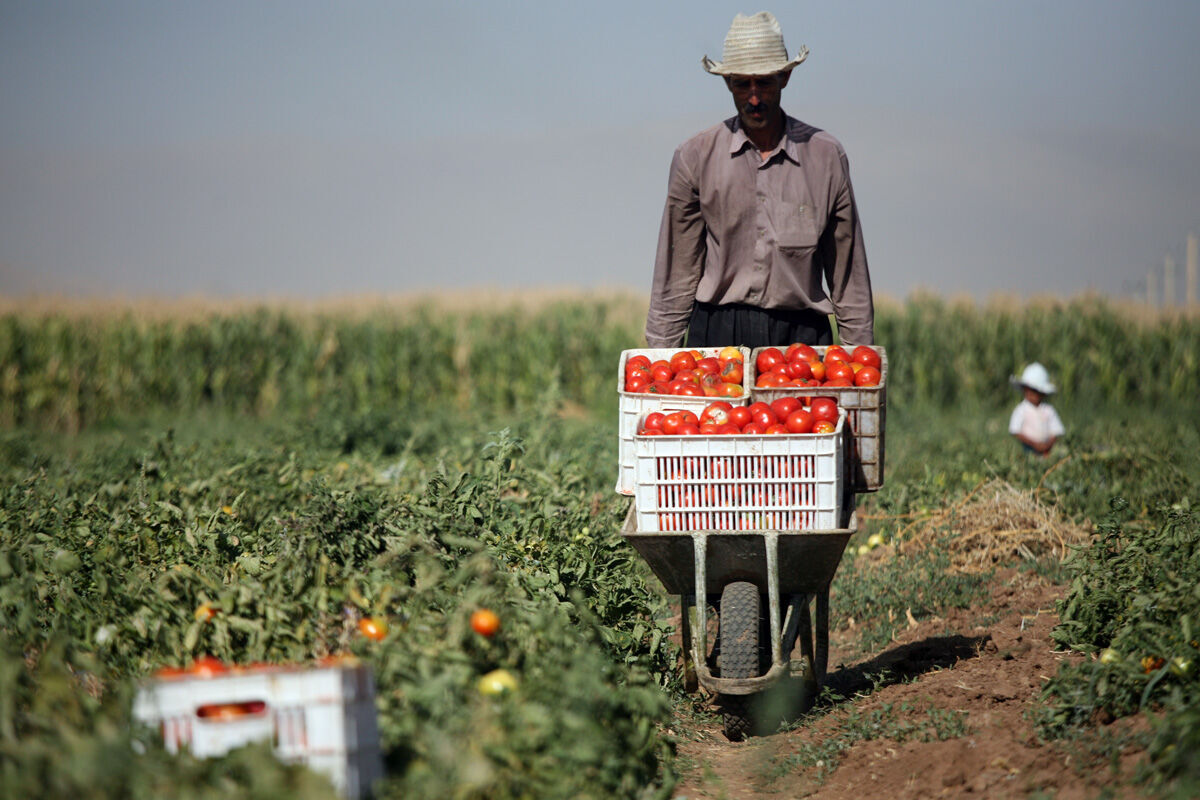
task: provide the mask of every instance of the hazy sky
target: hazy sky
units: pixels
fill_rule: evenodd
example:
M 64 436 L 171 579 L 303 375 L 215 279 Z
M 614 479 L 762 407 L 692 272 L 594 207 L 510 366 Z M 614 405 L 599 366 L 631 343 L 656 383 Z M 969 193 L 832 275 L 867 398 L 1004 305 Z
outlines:
M 488 286 L 648 287 L 670 156 L 682 139 L 734 113 L 724 84 L 699 66 L 702 54 L 718 58 L 732 16 L 764 8 L 719 2 L 352 2 L 72 2 L 0 0 L 0 293 L 316 295 Z M 789 50 L 812 50 L 784 93 L 784 110 L 841 138 L 849 155 L 876 291 L 902 296 L 922 286 L 948 293 L 1125 293 L 1169 254 L 1182 263 L 1185 236 L 1200 231 L 1200 2 L 1151 0 L 929 0 L 844 0 L 765 6 L 780 18 Z

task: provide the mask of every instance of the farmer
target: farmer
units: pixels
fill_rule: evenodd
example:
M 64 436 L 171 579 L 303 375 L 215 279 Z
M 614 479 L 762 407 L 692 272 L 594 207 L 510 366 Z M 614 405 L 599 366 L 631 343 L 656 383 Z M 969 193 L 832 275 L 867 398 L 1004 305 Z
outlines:
M 751 16 L 736 15 L 724 42 L 723 62 L 701 59 L 706 71 L 723 77 L 738 114 L 688 139 L 674 152 L 659 237 L 645 336 L 650 347 L 681 347 L 686 336 L 688 347 L 735 345 L 754 347 L 800 342 L 822 346 L 834 342 L 828 314 L 835 314 L 842 344 L 873 344 L 873 301 L 866 255 L 845 152 L 834 136 L 784 113 L 779 102 L 794 68 L 807 58 L 807 47 L 790 60 L 775 16 L 762 12 Z
M 1021 390 L 1024 398 L 1013 411 L 1009 423 L 1009 431 L 1028 451 L 1046 457 L 1058 438 L 1065 434 L 1065 428 L 1055 409 L 1045 399 L 1056 392 L 1054 384 L 1050 382 L 1047 370 L 1040 363 L 1034 362 L 1025 367 L 1020 377 L 1010 376 L 1010 383 Z

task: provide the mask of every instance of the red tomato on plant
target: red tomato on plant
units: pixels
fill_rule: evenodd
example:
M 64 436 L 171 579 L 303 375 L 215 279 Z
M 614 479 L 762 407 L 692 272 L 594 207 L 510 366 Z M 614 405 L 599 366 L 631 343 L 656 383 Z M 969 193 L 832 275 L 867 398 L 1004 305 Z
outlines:
M 774 347 L 768 347 L 761 350 L 756 357 L 755 365 L 757 370 L 761 373 L 769 372 L 777 365 L 785 363 L 783 352 Z
M 475 632 L 481 635 L 489 638 L 495 634 L 501 628 L 501 621 L 497 614 L 487 608 L 477 610 L 470 615 L 470 625 Z
M 388 626 L 385 620 L 381 618 L 367 617 L 363 617 L 359 622 L 358 626 L 361 633 L 368 638 L 374 641 L 380 641 L 387 636 Z
M 861 345 L 854 348 L 851 355 L 851 361 L 876 368 L 881 368 L 882 364 L 882 358 L 872 347 Z

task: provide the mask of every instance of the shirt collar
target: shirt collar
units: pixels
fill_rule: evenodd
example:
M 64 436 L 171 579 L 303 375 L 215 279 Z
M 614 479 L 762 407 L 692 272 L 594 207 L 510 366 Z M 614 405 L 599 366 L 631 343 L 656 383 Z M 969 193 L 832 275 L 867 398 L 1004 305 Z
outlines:
M 762 163 L 767 164 L 778 158 L 781 154 L 797 164 L 801 163 L 798 143 L 791 135 L 793 131 L 800 123 L 785 113 L 785 130 L 779 146 L 769 159 Z M 731 156 L 738 156 L 747 149 L 757 150 L 743 130 L 738 116 L 734 116 L 731 120 L 731 137 L 729 151 Z

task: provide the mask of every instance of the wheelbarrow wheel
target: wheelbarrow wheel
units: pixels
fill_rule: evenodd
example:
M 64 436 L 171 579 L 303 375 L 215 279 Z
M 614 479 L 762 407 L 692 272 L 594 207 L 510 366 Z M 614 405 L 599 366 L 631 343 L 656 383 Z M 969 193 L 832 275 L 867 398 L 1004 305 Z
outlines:
M 761 598 L 758 588 L 750 582 L 733 582 L 724 587 L 720 602 L 717 665 L 721 678 L 750 678 L 758 676 L 760 663 L 760 643 Z M 750 695 L 721 695 L 718 699 L 726 736 L 732 741 L 740 741 L 753 732 Z

